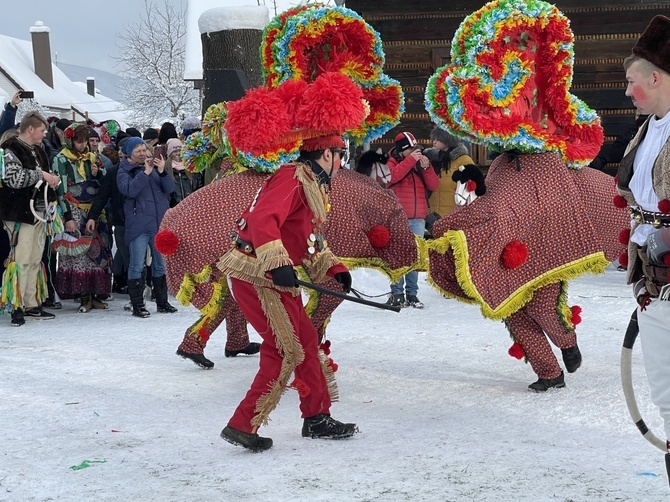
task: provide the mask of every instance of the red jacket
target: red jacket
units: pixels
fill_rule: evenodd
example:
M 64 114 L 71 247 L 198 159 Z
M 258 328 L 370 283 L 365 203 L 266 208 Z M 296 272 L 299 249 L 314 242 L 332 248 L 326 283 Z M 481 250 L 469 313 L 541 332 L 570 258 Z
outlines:
M 426 193 L 426 189 L 430 191 L 435 191 L 439 186 L 440 181 L 434 170 L 430 166 L 419 174 L 415 168 L 417 162 L 414 157 L 409 156 L 402 160 L 398 160 L 395 149 L 390 152 L 389 159 L 387 166 L 391 174 L 391 183 L 387 186 L 394 191 L 402 206 L 408 219 L 419 218 L 424 220 L 428 213 L 428 207 Z

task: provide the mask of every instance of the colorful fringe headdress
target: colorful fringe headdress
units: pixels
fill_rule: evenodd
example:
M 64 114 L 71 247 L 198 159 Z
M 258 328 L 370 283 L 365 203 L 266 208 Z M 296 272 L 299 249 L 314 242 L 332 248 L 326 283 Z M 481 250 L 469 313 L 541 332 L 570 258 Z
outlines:
M 360 16 L 350 9 L 312 4 L 291 9 L 272 20 L 265 30 L 261 53 L 266 86 L 249 91 L 239 100 L 227 103 L 223 110 L 215 110 L 203 119 L 203 135 L 212 143 L 206 150 L 212 159 L 217 159 L 216 151 L 232 156 L 241 164 L 263 172 L 272 172 L 280 166 L 297 158 L 303 141 L 318 136 L 339 135 L 358 145 L 381 136 L 398 124 L 404 109 L 404 98 L 400 84 L 383 73 L 384 56 L 380 37 Z M 226 117 L 213 118 L 217 112 Z
M 429 80 L 426 91 L 426 108 L 432 119 L 438 126 L 474 143 L 488 146 L 497 151 L 515 150 L 526 153 L 557 152 L 571 168 L 579 168 L 589 163 L 597 155 L 604 138 L 599 116 L 582 101 L 568 92 L 572 83 L 573 51 L 573 35 L 567 18 L 553 5 L 539 0 L 494 0 L 469 16 L 462 22 L 453 39 L 451 49 L 451 63 L 439 69 Z

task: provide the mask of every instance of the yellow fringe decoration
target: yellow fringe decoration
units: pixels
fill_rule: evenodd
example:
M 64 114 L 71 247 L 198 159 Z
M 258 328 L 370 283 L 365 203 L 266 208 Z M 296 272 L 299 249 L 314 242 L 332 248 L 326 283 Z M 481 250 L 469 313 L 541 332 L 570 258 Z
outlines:
M 2 284 L 0 284 L 0 307 L 4 310 L 13 311 L 21 307 L 23 302 L 19 285 L 19 278 L 20 272 L 18 264 L 14 261 L 8 259 L 6 262 L 6 267 L 2 277 Z
M 192 297 L 195 291 L 196 284 L 203 284 L 209 281 L 211 276 L 212 270 L 210 265 L 206 265 L 200 273 L 194 274 L 185 274 L 179 289 L 175 297 L 182 305 L 187 306 L 191 303 Z
M 605 257 L 603 252 L 594 253 L 572 261 L 553 270 L 549 270 L 523 285 L 502 301 L 500 305 L 493 307 L 487 304 L 482 297 L 472 279 L 469 266 L 469 257 L 466 238 L 464 232 L 460 230 L 449 230 L 444 237 L 448 239 L 453 250 L 456 267 L 456 279 L 463 292 L 473 300 L 469 301 L 441 289 L 430 276 L 428 282 L 445 296 L 452 297 L 467 303 L 479 303 L 483 316 L 495 320 L 503 320 L 521 308 L 532 299 L 533 292 L 541 287 L 561 281 L 567 281 L 586 273 L 599 274 L 604 273 L 606 266 L 610 263 Z
M 339 389 L 335 378 L 334 373 L 329 363 L 329 358 L 320 347 L 318 350 L 318 355 L 321 366 L 327 385 L 328 392 L 331 400 L 331 402 L 337 402 L 339 399 Z
M 328 270 L 332 267 L 341 263 L 333 254 L 329 249 L 326 249 L 318 253 L 311 259 L 311 264 L 307 265 L 310 270 L 310 274 L 314 282 L 322 282 L 326 276 Z
M 279 239 L 264 244 L 255 250 L 256 258 L 256 266 L 261 274 L 279 267 L 287 265 L 293 266 L 293 263 L 281 240 Z
M 269 384 L 269 390 L 258 399 L 254 411 L 256 415 L 252 418 L 251 423 L 255 429 L 262 425 L 268 425 L 269 415 L 277 405 L 282 395 L 286 390 L 288 381 L 295 368 L 304 360 L 304 352 L 295 333 L 290 318 L 281 301 L 280 293 L 272 289 L 255 286 L 256 291 L 270 328 L 274 334 L 278 352 L 282 358 L 281 368 L 278 378 Z
M 566 282 L 561 282 L 561 290 L 558 301 L 557 306 L 557 312 L 559 313 L 559 317 L 567 329 L 574 331 L 575 327 L 574 323 L 572 321 L 572 310 L 568 303 L 568 286 Z
M 40 267 L 37 274 L 36 295 L 36 302 L 40 305 L 48 298 L 47 281 L 47 273 L 45 268 L 44 263 L 40 263 Z
M 320 186 L 314 177 L 313 173 L 309 167 L 303 164 L 296 164 L 295 178 L 302 184 L 303 190 L 307 199 L 307 203 L 314 214 L 317 221 L 325 222 L 327 210 L 326 211 L 327 200 L 325 195 L 321 190 Z
M 213 289 L 212 295 L 206 305 L 200 310 L 201 316 L 198 322 L 190 328 L 190 331 L 193 336 L 200 338 L 200 334 L 199 331 L 213 319 L 217 317 L 221 311 L 223 303 L 228 293 L 228 288 L 227 279 L 224 275 L 219 281 L 212 283 Z
M 221 272 L 228 276 L 236 278 L 254 285 L 258 287 L 274 288 L 280 291 L 289 292 L 295 296 L 300 295 L 300 288 L 290 288 L 275 286 L 269 278 L 265 276 L 265 271 L 259 265 L 258 261 L 255 257 L 247 255 L 234 248 L 221 257 L 219 261 L 216 265 Z M 283 265 L 292 265 L 290 261 Z

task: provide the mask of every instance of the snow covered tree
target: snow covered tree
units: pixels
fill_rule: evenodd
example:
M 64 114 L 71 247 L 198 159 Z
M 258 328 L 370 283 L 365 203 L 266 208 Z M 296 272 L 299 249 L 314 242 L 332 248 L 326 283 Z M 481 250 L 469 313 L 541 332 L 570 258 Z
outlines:
M 143 128 L 169 120 L 177 122 L 187 116 L 200 116 L 200 100 L 198 91 L 194 89 L 192 83 L 183 79 L 185 59 L 185 37 L 186 33 L 185 12 L 181 7 L 175 7 L 171 1 L 164 0 L 159 4 L 151 0 L 144 0 L 144 11 L 139 21 L 124 28 L 124 32 L 117 35 L 124 43 L 120 46 L 119 56 L 115 58 L 120 66 L 124 77 L 122 92 L 124 105 L 129 111 L 129 120 L 132 125 Z

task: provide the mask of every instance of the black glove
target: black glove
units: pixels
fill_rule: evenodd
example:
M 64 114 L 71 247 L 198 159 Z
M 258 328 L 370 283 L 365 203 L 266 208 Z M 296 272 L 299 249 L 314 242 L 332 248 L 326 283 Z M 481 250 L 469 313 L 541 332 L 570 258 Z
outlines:
M 459 181 L 464 184 L 471 180 L 476 183 L 475 195 L 480 196 L 484 195 L 486 191 L 485 179 L 479 167 L 473 164 L 462 165 L 462 171 L 460 168 L 454 171 L 452 175 L 452 179 L 455 183 Z
M 274 269 L 273 268 L 270 272 L 272 279 L 273 284 L 277 286 L 286 287 L 297 287 L 296 281 L 297 277 L 296 278 L 295 272 L 292 266 L 288 265 L 285 265 Z
M 656 231 L 647 237 L 647 253 L 650 264 L 664 266 L 665 264 L 663 259 L 664 255 L 670 252 L 670 228 L 663 228 Z
M 349 293 L 351 291 L 352 279 L 351 275 L 348 271 L 346 272 L 339 272 L 334 275 L 335 280 L 342 285 L 342 288 L 345 293 Z

